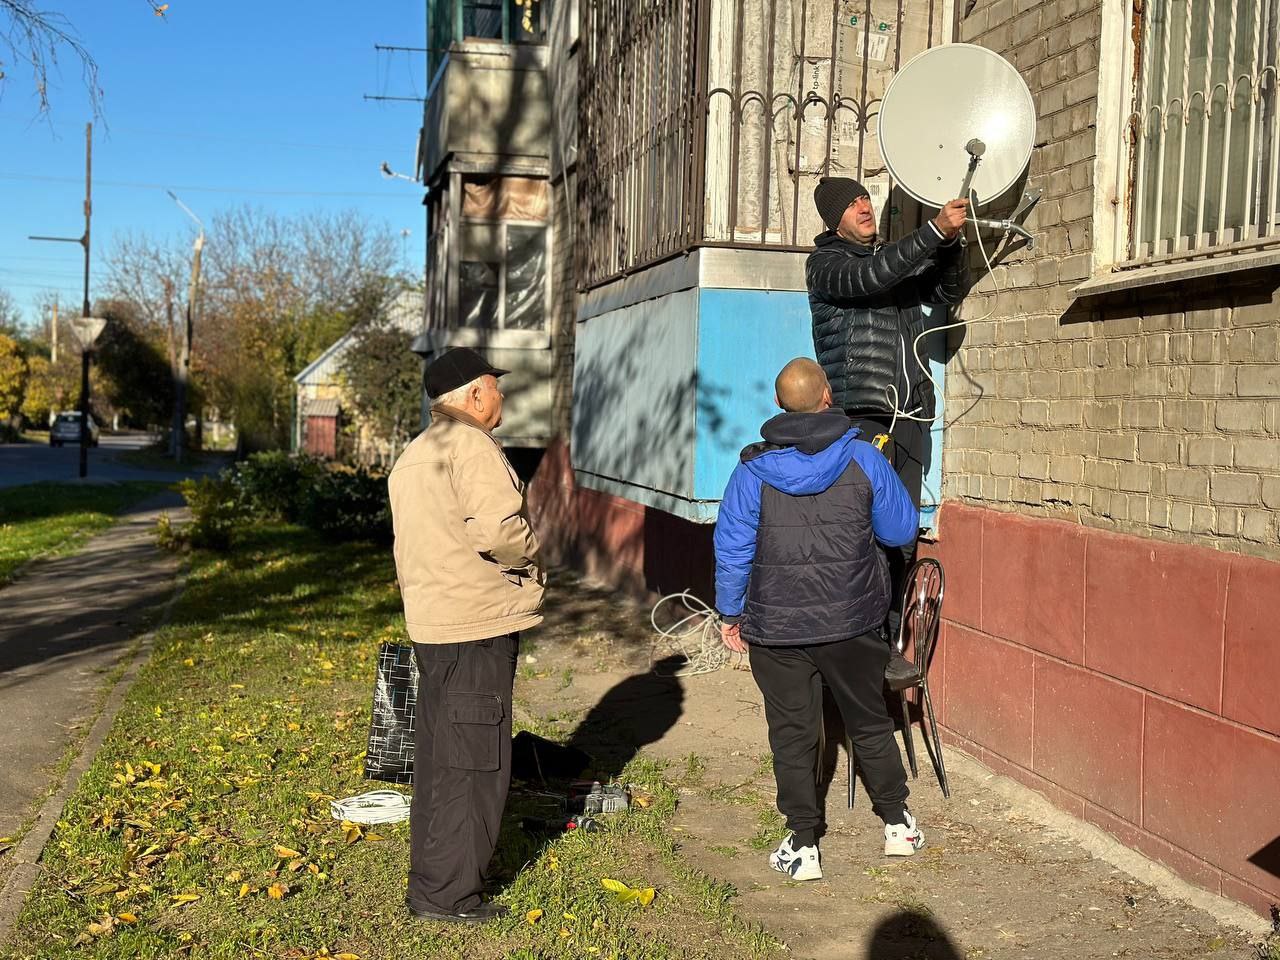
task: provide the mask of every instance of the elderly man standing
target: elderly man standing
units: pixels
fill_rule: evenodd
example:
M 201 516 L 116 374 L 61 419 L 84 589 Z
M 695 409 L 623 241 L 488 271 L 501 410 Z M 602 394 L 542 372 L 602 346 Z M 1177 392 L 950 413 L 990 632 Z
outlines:
M 483 873 L 495 848 L 510 782 L 512 695 L 520 632 L 540 623 L 545 579 L 537 563 L 538 543 L 528 521 L 523 486 L 491 432 L 501 423 L 503 398 L 497 379 L 506 374 L 469 349 L 455 347 L 434 361 L 424 371 L 425 389 L 432 402 L 430 426 L 410 444 L 396 462 L 389 479 L 397 575 L 419 672 L 415 734 L 414 787 L 411 814 L 411 861 L 407 905 L 415 916 L 441 921 L 480 922 L 503 916 L 507 908 L 481 900 Z

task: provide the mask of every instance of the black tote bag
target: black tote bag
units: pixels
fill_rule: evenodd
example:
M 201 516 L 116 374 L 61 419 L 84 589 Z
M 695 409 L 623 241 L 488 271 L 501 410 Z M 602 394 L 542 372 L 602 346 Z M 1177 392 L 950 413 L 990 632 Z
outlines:
M 418 680 L 416 660 L 412 645 L 387 642 L 380 646 L 372 704 L 371 721 L 364 770 L 364 778 L 401 784 L 412 784 L 413 774 L 415 711 Z

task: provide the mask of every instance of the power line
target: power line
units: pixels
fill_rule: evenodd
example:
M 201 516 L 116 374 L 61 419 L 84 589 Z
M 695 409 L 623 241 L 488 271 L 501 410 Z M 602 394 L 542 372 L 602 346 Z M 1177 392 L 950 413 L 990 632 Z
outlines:
M 315 149 L 365 153 L 385 152 L 385 148 L 369 146 L 354 146 L 350 144 L 338 144 L 280 141 L 252 138 L 169 131 L 150 130 L 112 125 L 109 130 L 106 139 L 110 142 L 114 133 L 127 133 L 142 136 L 239 144 L 254 146 L 271 146 L 298 149 Z M 77 126 L 70 123 L 51 121 L 54 126 L 65 127 Z M 6 115 L 0 115 L 1 120 Z
M 281 190 L 238 187 L 222 187 L 179 185 L 125 181 L 97 180 L 96 185 L 131 189 L 180 190 L 187 192 L 223 193 L 254 195 L 311 197 L 344 197 L 404 200 L 400 197 L 390 194 L 367 192 Z M 5 180 L 68 183 L 79 183 L 79 179 L 41 175 L 0 173 L 0 179 Z

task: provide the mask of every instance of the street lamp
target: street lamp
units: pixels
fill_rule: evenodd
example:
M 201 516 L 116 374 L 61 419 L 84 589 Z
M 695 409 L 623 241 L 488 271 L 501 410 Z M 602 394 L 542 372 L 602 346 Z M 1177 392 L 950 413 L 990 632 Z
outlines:
M 82 349 L 80 408 L 80 431 L 79 476 L 83 480 L 87 475 L 87 451 L 89 442 L 90 380 L 89 373 L 93 345 L 105 327 L 107 320 L 85 316 L 70 321 L 70 326 Z
M 185 439 L 186 400 L 198 285 L 200 281 L 202 250 L 205 242 L 203 222 L 169 189 L 167 194 L 198 225 L 199 233 L 193 244 L 193 254 L 185 326 L 185 334 L 181 356 L 179 360 L 175 396 L 174 416 L 171 441 L 171 453 L 176 463 L 181 464 Z

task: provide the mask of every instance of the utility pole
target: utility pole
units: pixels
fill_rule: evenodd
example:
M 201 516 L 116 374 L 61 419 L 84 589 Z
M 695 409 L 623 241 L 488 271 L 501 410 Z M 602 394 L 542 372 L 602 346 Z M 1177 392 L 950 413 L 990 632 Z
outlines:
M 189 379 L 189 369 L 197 300 L 201 272 L 202 252 L 205 241 L 204 227 L 198 217 L 170 190 L 169 195 L 189 217 L 194 220 L 201 230 L 194 242 L 185 321 L 185 334 L 179 359 L 175 396 L 174 418 L 171 451 L 176 463 L 181 463 L 185 442 L 186 397 Z
M 84 210 L 85 224 L 83 236 L 76 238 L 41 236 L 29 236 L 31 240 L 80 243 L 84 253 L 84 282 L 81 320 L 87 321 L 90 317 L 90 229 L 92 208 L 91 197 L 92 123 L 86 123 L 86 176 Z M 86 347 L 82 364 L 82 380 L 80 402 L 81 415 L 79 475 L 82 479 L 87 476 L 87 452 L 89 440 L 88 418 L 89 414 L 88 349 Z
M 51 364 L 57 364 L 58 336 L 58 299 L 56 293 L 52 305 L 51 334 Z

